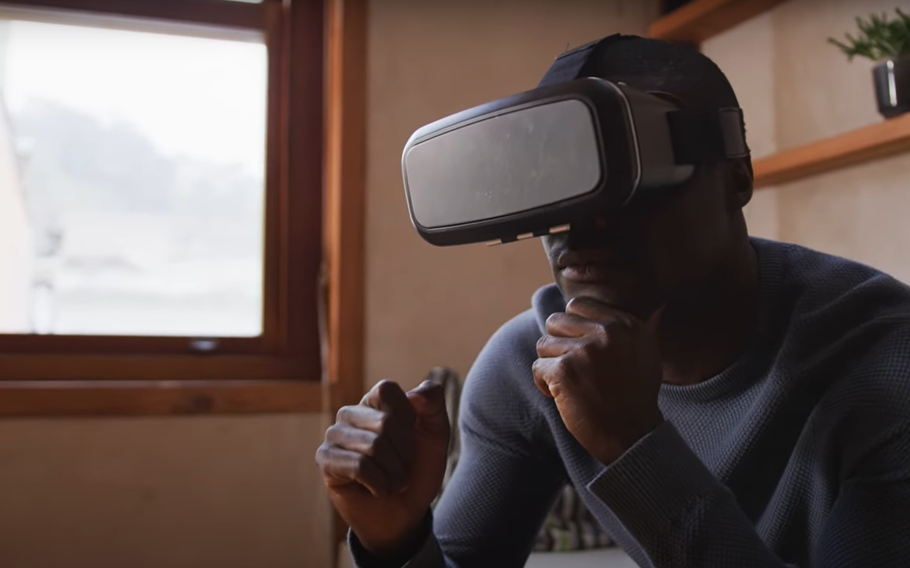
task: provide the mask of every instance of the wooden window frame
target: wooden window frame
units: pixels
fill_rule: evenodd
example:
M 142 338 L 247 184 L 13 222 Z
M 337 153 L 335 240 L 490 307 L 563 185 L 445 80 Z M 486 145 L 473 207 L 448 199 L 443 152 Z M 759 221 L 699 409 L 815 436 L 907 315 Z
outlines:
M 212 351 L 196 350 L 193 338 L 32 335 L 0 335 L 0 416 L 149 414 L 319 411 L 323 406 L 321 346 L 317 304 L 323 249 L 324 90 L 325 6 L 321 0 L 265 0 L 260 4 L 210 0 L 1 0 L 0 11 L 51 20 L 81 21 L 127 29 L 159 29 L 170 33 L 239 38 L 261 34 L 268 49 L 268 83 L 263 332 L 258 338 L 220 338 Z

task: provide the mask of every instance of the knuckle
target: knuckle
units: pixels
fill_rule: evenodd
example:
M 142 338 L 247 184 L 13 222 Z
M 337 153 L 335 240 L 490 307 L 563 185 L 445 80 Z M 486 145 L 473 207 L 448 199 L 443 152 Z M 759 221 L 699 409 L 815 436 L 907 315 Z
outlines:
M 359 455 L 355 460 L 353 466 L 354 474 L 358 477 L 362 479 L 369 475 L 370 467 L 369 457 L 365 455 Z
M 579 297 L 572 297 L 566 304 L 566 310 L 568 311 L 576 308 L 583 303 L 583 298 Z
M 595 358 L 597 354 L 601 347 L 591 342 L 584 342 L 581 346 L 577 351 L 578 356 L 581 361 L 586 362 L 591 362 Z
M 550 315 L 547 319 L 545 323 L 545 327 L 549 330 L 557 326 L 562 322 L 565 317 L 565 313 L 557 312 Z
M 351 427 L 340 424 L 336 424 L 329 427 L 326 431 L 324 443 L 331 446 L 338 447 L 343 447 L 349 444 L 352 432 Z
M 324 439 L 326 443 L 331 443 L 337 439 L 340 429 L 338 424 L 334 424 L 327 428 Z
M 385 437 L 371 432 L 366 432 L 364 436 L 363 453 L 371 457 L 375 457 L 381 454 L 384 448 L 388 443 Z
M 378 424 L 378 429 L 380 433 L 386 433 L 395 428 L 395 421 L 392 415 L 388 413 L 382 413 L 382 415 L 379 419 Z
M 602 346 L 608 345 L 610 341 L 610 336 L 612 332 L 612 325 L 608 323 L 597 323 L 594 327 L 592 334 L 593 339 Z
M 340 424 L 347 423 L 350 419 L 352 409 L 348 406 L 343 406 L 337 411 L 336 416 L 336 424 Z
M 316 452 L 315 456 L 316 462 L 320 467 L 322 471 L 326 471 L 330 466 L 330 446 L 325 443 L 320 445 Z
M 566 377 L 570 377 L 574 372 L 574 366 L 572 363 L 571 359 L 565 356 L 561 356 L 555 361 L 554 368 L 555 372 L 561 376 Z

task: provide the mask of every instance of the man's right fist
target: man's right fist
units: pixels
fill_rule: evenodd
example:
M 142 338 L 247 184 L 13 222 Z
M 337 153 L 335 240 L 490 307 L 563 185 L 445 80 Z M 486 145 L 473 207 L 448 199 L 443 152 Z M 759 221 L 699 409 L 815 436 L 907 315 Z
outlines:
M 443 387 L 433 381 L 426 381 L 406 394 L 396 382 L 380 381 L 356 405 L 340 408 L 335 423 L 327 430 L 324 442 L 317 451 L 316 457 L 332 502 L 367 551 L 379 557 L 395 555 L 413 543 L 416 531 L 440 489 L 445 472 L 450 432 Z

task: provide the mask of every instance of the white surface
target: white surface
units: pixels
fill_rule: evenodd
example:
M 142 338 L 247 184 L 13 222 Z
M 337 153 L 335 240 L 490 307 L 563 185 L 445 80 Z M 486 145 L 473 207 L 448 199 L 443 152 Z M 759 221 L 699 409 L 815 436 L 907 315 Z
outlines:
M 532 554 L 524 568 L 638 568 L 638 565 L 619 548 L 609 548 L 596 550 L 565 553 L 540 553 Z M 338 568 L 354 568 L 346 545 L 340 544 Z
M 638 568 L 637 564 L 620 548 L 607 548 L 587 551 L 560 553 L 540 553 L 532 554 L 524 568 Z

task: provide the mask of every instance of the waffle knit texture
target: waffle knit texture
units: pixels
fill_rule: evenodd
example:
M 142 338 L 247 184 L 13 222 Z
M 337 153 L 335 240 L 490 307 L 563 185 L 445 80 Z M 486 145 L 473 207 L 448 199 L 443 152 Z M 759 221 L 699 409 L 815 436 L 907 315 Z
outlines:
M 658 402 L 667 421 L 606 467 L 587 453 L 566 429 L 552 400 L 542 396 L 533 383 L 531 367 L 547 316 L 566 308 L 558 289 L 551 285 L 534 294 L 533 308 L 505 324 L 484 347 L 465 382 L 460 414 L 461 460 L 439 503 L 425 523 L 425 536 L 396 568 L 506 568 L 523 566 L 554 498 L 566 482 L 572 482 L 596 519 L 640 566 L 660 568 L 801 566 L 835 568 L 910 566 L 910 289 L 891 277 L 863 265 L 790 244 L 752 239 L 760 263 L 759 324 L 752 340 L 735 364 L 716 376 L 693 386 L 662 385 Z M 388 567 L 368 555 L 351 533 L 348 540 L 359 568 Z

